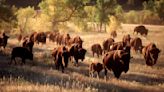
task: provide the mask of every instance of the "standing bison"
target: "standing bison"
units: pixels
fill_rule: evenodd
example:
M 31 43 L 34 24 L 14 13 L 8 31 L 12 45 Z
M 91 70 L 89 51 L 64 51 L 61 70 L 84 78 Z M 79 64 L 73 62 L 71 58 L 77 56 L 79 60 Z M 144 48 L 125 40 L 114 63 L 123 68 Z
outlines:
M 54 58 L 54 60 L 56 68 L 57 69 L 59 70 L 60 65 L 63 73 L 64 71 L 64 67 L 67 67 L 68 66 L 68 62 L 70 55 L 68 49 L 64 46 L 60 46 L 62 47 L 55 48 L 52 53 L 52 55 Z
M 144 28 L 146 27 L 142 25 L 135 27 L 133 34 L 135 33 L 139 34 L 138 33 L 141 35 L 143 35 L 147 36 L 148 34 L 148 29 Z
M 85 55 L 87 51 L 85 50 L 87 49 L 81 48 L 83 47 L 79 44 L 73 44 L 70 48 L 69 50 L 71 58 L 72 57 L 74 57 L 75 61 L 75 64 L 78 65 L 78 60 L 81 59 L 83 61 L 85 59 Z
M 9 64 L 12 64 L 13 59 L 14 60 L 16 65 L 16 61 L 15 58 L 18 57 L 22 59 L 22 64 L 25 64 L 25 60 L 28 59 L 33 60 L 33 53 L 28 50 L 27 48 L 21 47 L 16 47 L 12 49 L 11 58 L 11 62 L 10 60 Z
M 142 52 L 147 65 L 150 66 L 152 66 L 156 64 L 160 51 L 161 52 L 156 46 L 154 43 L 151 43 L 149 44 L 142 49 Z
M 94 53 L 96 53 L 99 58 L 99 55 L 102 55 L 102 49 L 100 44 L 94 44 L 91 46 L 91 50 L 94 57 Z
M 103 59 L 103 64 L 105 67 L 105 74 L 107 77 L 107 69 L 113 71 L 115 77 L 118 78 L 119 78 L 122 72 L 124 71 L 126 73 L 129 69 L 130 57 L 131 59 L 130 54 L 130 47 L 125 47 L 125 49 L 123 50 L 117 50 L 111 51 L 106 54 Z
M 99 73 L 103 70 L 103 64 L 102 64 L 98 62 L 94 62 L 90 64 L 89 69 L 89 73 L 92 78 L 95 71 L 97 73 L 97 77 L 99 77 Z
M 142 40 L 138 37 L 131 39 L 130 44 L 131 47 L 135 52 L 138 51 L 141 53 L 142 53 L 142 47 L 143 49 Z
M 126 34 L 128 35 L 124 35 L 122 39 L 122 42 L 126 45 L 130 45 L 130 41 L 131 39 L 130 34 Z
M 110 50 L 110 46 L 114 43 L 114 39 L 112 38 L 108 38 L 107 40 L 103 41 L 103 52 L 105 53 L 109 51 Z

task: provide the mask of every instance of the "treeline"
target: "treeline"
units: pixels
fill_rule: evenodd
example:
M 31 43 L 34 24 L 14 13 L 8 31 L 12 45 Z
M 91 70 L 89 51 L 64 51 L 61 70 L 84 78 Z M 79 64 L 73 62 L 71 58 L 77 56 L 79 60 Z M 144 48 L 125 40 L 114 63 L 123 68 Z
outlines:
M 35 7 L 29 6 L 24 8 L 20 8 L 20 1 L 19 3 L 19 7 L 13 6 L 14 2 L 9 2 L 5 0 L 1 0 L 0 3 L 0 28 L 18 28 L 21 32 L 23 31 L 25 33 L 33 30 L 38 31 L 47 31 L 59 29 L 67 29 L 66 26 L 67 25 L 71 23 L 78 27 L 78 30 L 87 31 L 92 31 L 90 30 L 97 31 L 103 31 L 116 30 L 121 26 L 118 26 L 122 23 L 144 24 L 164 24 L 164 0 L 45 0 L 39 1 L 41 0 L 35 0 L 38 2 L 37 3 L 33 2 L 32 3 Z M 35 5 L 39 2 L 40 2 L 37 7 L 37 9 Z M 134 10 L 130 10 L 131 7 Z

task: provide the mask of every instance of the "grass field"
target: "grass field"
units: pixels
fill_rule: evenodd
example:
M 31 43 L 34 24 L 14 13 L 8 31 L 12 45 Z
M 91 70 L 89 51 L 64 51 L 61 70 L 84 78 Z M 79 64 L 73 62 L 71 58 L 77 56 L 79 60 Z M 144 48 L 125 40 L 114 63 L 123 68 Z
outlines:
M 54 64 L 53 59 L 51 56 L 51 52 L 54 47 L 56 47 L 56 44 L 48 41 L 45 45 L 34 45 L 34 61 L 28 61 L 27 59 L 27 64 L 22 66 L 18 64 L 19 65 L 7 65 L 10 60 L 10 52 L 13 47 L 22 45 L 14 38 L 10 38 L 8 43 L 9 43 L 6 49 L 0 52 L 0 92 L 15 91 L 24 91 L 53 92 L 78 92 L 76 91 L 83 92 L 118 92 L 122 91 L 129 92 L 133 91 L 160 92 L 164 92 L 164 26 L 160 26 L 146 25 L 149 30 L 148 37 L 143 37 L 139 35 L 134 35 L 133 30 L 136 25 L 124 24 L 122 29 L 119 33 L 115 41 L 121 41 L 124 34 L 129 34 L 133 37 L 139 36 L 142 40 L 144 45 L 148 44 L 148 43 L 152 42 L 156 43 L 158 47 L 162 50 L 156 65 L 152 67 L 146 66 L 142 55 L 138 53 L 132 53 L 133 59 L 131 59 L 129 71 L 125 74 L 124 72 L 119 79 L 114 78 L 113 73 L 109 71 L 107 80 L 104 79 L 103 70 L 100 75 L 100 79 L 94 78 L 89 77 L 88 68 L 89 64 L 94 61 L 101 62 L 103 57 L 97 58 L 97 56 L 93 57 L 90 48 L 93 43 L 98 43 L 102 44 L 103 40 L 104 40 L 110 37 L 110 35 L 106 33 L 89 32 L 77 33 L 70 33 L 71 36 L 80 35 L 84 41 L 84 48 L 88 50 L 84 62 L 80 62 L 79 67 L 75 67 L 70 61 L 68 68 L 66 68 L 65 73 L 61 73 L 61 71 L 56 70 Z M 20 61 L 19 59 L 16 60 Z

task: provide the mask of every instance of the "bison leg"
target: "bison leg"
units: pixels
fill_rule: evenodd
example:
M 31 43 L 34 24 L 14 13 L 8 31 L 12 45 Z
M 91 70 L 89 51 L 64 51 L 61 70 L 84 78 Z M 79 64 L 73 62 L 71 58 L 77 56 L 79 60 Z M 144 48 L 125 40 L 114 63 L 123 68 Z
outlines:
M 25 60 L 26 59 L 22 58 L 22 63 L 20 64 L 25 64 Z
M 64 65 L 62 63 L 60 64 L 62 71 L 63 74 L 64 72 Z
M 99 72 L 97 72 L 97 77 L 99 80 Z
M 113 71 L 116 78 L 118 79 L 120 77 L 121 73 L 120 71 Z
M 105 68 L 104 67 L 105 79 L 107 79 L 107 69 Z
M 94 56 L 94 52 L 92 52 L 93 58 Z

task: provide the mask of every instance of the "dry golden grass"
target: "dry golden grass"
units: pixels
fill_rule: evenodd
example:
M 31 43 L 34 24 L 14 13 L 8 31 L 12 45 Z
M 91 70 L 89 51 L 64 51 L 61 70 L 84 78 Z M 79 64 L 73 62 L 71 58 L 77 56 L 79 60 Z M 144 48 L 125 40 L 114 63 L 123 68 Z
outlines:
M 78 92 L 76 91 L 83 92 L 98 92 L 96 91 L 105 92 L 109 92 L 111 91 L 116 92 L 123 91 L 127 92 L 132 91 L 145 91 L 152 92 L 156 91 L 159 92 L 163 92 L 164 88 L 164 52 L 163 54 L 164 48 L 164 26 L 159 26 L 145 25 L 150 31 L 147 37 L 143 37 L 138 35 L 143 40 L 144 46 L 150 42 L 155 42 L 162 51 L 160 54 L 157 64 L 155 66 L 151 67 L 146 66 L 143 58 L 141 54 L 132 53 L 133 58 L 130 63 L 130 70 L 125 74 L 124 72 L 119 79 L 114 78 L 113 73 L 109 71 L 107 80 L 104 79 L 103 70 L 100 74 L 100 79 L 94 78 L 89 78 L 88 68 L 89 64 L 94 61 L 102 62 L 103 57 L 97 58 L 97 56 L 93 57 L 92 56 L 90 48 L 92 44 L 97 43 L 102 44 L 103 40 L 107 39 L 111 35 L 106 33 L 87 32 L 79 33 L 71 33 L 71 36 L 80 35 L 84 41 L 84 46 L 87 50 L 86 58 L 84 62 L 80 62 L 80 67 L 75 67 L 70 61 L 68 68 L 66 68 L 65 73 L 61 73 L 61 70 L 59 71 L 55 69 L 52 57 L 50 56 L 52 48 L 56 47 L 56 44 L 49 42 L 45 45 L 34 45 L 34 57 L 35 55 L 34 61 L 27 61 L 27 64 L 23 66 L 17 65 L 10 65 L 6 64 L 10 61 L 10 56 L 6 55 L 0 53 L 0 91 L 4 92 L 11 91 L 25 91 L 49 92 Z M 118 37 L 114 40 L 121 41 L 122 36 L 126 34 L 130 33 L 132 37 L 136 37 L 137 35 L 133 35 L 133 30 L 136 25 L 132 25 L 124 24 L 122 31 L 118 32 Z M 11 48 L 15 46 L 21 45 L 17 44 L 17 40 L 13 38 L 14 39 L 9 39 L 9 44 L 6 49 L 5 53 L 10 53 Z

